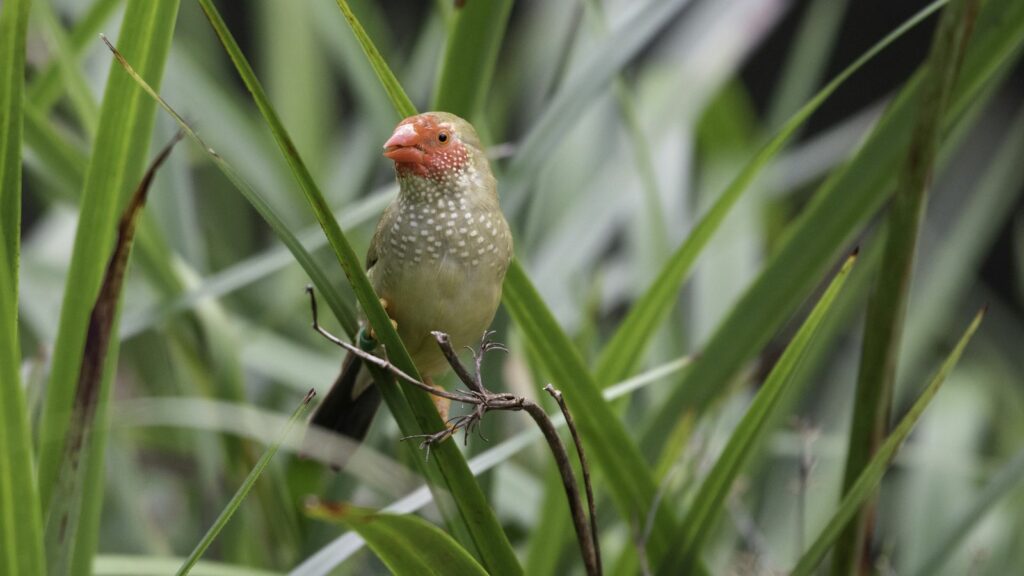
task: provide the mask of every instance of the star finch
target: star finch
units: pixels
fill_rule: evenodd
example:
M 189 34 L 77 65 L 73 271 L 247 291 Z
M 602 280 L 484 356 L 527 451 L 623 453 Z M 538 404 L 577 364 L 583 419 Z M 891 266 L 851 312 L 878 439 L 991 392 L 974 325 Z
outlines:
M 513 253 L 511 233 L 499 205 L 496 182 L 476 132 L 468 121 L 445 112 L 427 112 L 402 120 L 384 145 L 384 156 L 393 160 L 400 189 L 398 197 L 385 209 L 370 244 L 366 261 L 368 277 L 419 371 L 427 381 L 449 369 L 431 331 L 447 332 L 455 349 L 475 343 L 491 323 L 500 301 L 502 283 Z M 359 440 L 363 438 L 381 399 L 360 359 L 351 354 L 346 359 L 339 377 L 312 417 L 311 423 Z

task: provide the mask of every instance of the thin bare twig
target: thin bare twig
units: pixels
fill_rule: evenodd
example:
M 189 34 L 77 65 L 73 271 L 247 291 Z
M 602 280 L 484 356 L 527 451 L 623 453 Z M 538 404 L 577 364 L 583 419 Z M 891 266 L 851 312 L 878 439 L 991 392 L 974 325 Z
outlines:
M 475 407 L 470 414 L 450 418 L 443 430 L 435 433 L 405 437 L 422 439 L 420 446 L 426 450 L 428 459 L 431 447 L 452 437 L 461 429 L 467 438 L 478 427 L 484 415 L 491 410 L 512 411 L 525 411 L 532 417 L 545 437 L 561 475 L 584 563 L 588 576 L 601 575 L 599 544 L 596 534 L 596 517 L 588 467 L 578 434 L 560 392 L 549 384 L 545 389 L 555 398 L 564 414 L 576 444 L 585 483 L 589 507 L 589 522 L 581 502 L 580 493 L 568 454 L 552 422 L 543 408 L 529 399 L 509 393 L 496 393 L 488 391 L 482 383 L 481 370 L 484 355 L 491 350 L 507 350 L 504 346 L 490 340 L 491 332 L 485 332 L 479 348 L 474 351 L 476 374 L 471 374 L 456 356 L 447 333 L 433 332 L 440 348 L 455 373 L 468 390 L 451 392 L 430 386 L 412 377 L 384 359 L 369 353 L 336 337 L 319 325 L 315 292 L 308 286 L 314 330 L 328 340 L 360 358 L 393 374 L 401 380 L 413 385 L 430 394 Z
M 579 436 L 575 423 L 560 391 L 556 389 L 549 383 L 544 388 L 557 402 L 563 414 L 577 450 L 583 477 L 589 512 L 591 536 L 594 548 L 598 573 L 601 573 L 601 562 L 599 545 L 597 541 L 598 532 L 595 503 L 590 476 L 589 469 L 582 442 Z

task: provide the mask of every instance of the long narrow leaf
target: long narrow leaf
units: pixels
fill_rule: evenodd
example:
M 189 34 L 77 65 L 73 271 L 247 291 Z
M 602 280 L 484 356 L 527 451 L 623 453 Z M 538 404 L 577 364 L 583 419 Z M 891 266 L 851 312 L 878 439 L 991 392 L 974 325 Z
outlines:
M 850 489 L 846 493 L 836 512 L 816 540 L 801 558 L 791 573 L 792 576 L 802 576 L 812 574 L 829 549 L 833 545 L 843 529 L 859 510 L 861 505 L 875 490 L 900 447 L 949 374 L 957 363 L 963 351 L 983 319 L 985 310 L 981 310 L 975 317 L 953 350 L 944 362 L 936 374 L 907 413 L 882 444 Z
M 468 2 L 456 9 L 451 34 L 448 41 L 434 100 L 434 109 L 448 111 L 466 118 L 472 118 L 481 109 L 487 89 L 490 85 L 498 53 L 512 6 L 512 0 L 493 0 L 485 2 Z
M 447 534 L 435 526 L 416 516 L 387 514 L 337 503 L 313 502 L 306 511 L 314 517 L 342 524 L 359 533 L 382 562 L 395 574 L 435 575 L 440 576 L 451 574 L 464 575 L 487 575 L 486 571 Z
M 43 574 L 45 569 L 39 500 L 32 469 L 33 465 L 32 446 L 28 423 L 28 414 L 19 373 L 21 363 L 18 330 L 18 269 L 20 224 L 22 116 L 20 112 L 24 82 L 25 40 L 30 2 L 26 0 L 11 0 L 4 3 L 0 12 L 0 399 L 0 539 L 0 571 L 12 574 Z
M 19 0 L 4 3 L 0 17 L 0 250 L 4 251 L 12 271 L 10 282 L 14 288 L 13 293 L 17 294 L 20 225 L 21 219 L 21 144 L 23 120 L 20 112 L 25 72 L 25 41 L 30 4 L 30 0 Z M 15 317 L 17 308 L 15 299 Z
M 349 6 L 346 0 L 337 0 L 337 4 L 369 61 L 381 84 L 398 114 L 402 118 L 411 116 L 417 113 L 416 107 L 412 102 L 377 48 Z
M 735 204 L 760 172 L 779 152 L 785 144 L 820 106 L 852 75 L 883 50 L 938 10 L 948 0 L 938 0 L 920 11 L 877 43 L 838 75 L 790 118 L 771 139 L 742 169 L 690 233 L 686 240 L 670 258 L 658 276 L 644 294 L 639 298 L 602 352 L 595 372 L 604 384 L 627 377 L 643 359 L 643 353 L 657 332 L 656 328 L 667 316 L 681 284 L 687 277 L 701 252 Z
M 898 173 L 896 189 L 888 214 L 888 230 L 882 264 L 868 305 L 843 486 L 848 491 L 881 442 L 887 429 L 911 279 L 923 209 L 940 141 L 942 120 L 980 5 L 979 0 L 959 0 L 951 3 L 943 13 L 934 39 L 921 89 L 922 93 L 911 143 L 902 167 Z M 850 574 L 860 562 L 862 549 L 869 535 L 870 501 L 850 526 L 838 544 L 833 559 L 833 574 Z
M 831 310 L 833 304 L 843 287 L 856 260 L 856 255 L 852 255 L 846 261 L 773 368 L 745 415 L 731 435 L 727 445 L 696 493 L 692 507 L 684 518 L 680 536 L 677 540 L 682 544 L 674 548 L 671 557 L 659 569 L 660 574 L 681 574 L 690 573 L 697 568 L 703 544 L 711 537 L 715 523 L 722 513 L 729 490 L 759 441 L 765 437 L 767 423 L 773 419 L 774 411 L 803 363 L 809 347 L 818 335 L 820 326 Z
M 330 211 L 325 199 L 299 155 L 289 135 L 273 109 L 253 71 L 210 0 L 200 0 L 200 4 L 272 132 L 307 199 L 377 336 L 388 351 L 390 361 L 408 374 L 417 375 L 416 368 L 374 292 L 356 254 Z M 441 507 L 453 529 L 463 543 L 472 547 L 490 571 L 497 573 L 520 573 L 514 553 L 479 485 L 473 477 L 457 447 L 451 442 L 445 442 L 434 450 L 435 458 L 425 466 L 439 503 L 454 500 L 455 510 L 448 506 Z M 382 386 L 382 392 L 405 435 L 412 435 L 433 432 L 444 426 L 430 398 L 423 391 L 411 390 L 403 393 L 393 386 Z M 377 52 L 364 31 L 360 40 L 369 55 Z M 357 22 L 349 10 L 346 17 L 355 30 Z M 374 68 L 387 70 L 381 58 Z M 415 420 L 408 418 L 409 406 Z
M 315 396 L 315 392 L 311 389 L 295 410 L 277 437 L 267 448 L 231 499 L 215 521 L 178 570 L 177 575 L 183 576 L 189 573 L 199 560 L 203 554 L 238 509 L 261 475 L 275 455 L 295 423 L 303 416 L 310 403 Z

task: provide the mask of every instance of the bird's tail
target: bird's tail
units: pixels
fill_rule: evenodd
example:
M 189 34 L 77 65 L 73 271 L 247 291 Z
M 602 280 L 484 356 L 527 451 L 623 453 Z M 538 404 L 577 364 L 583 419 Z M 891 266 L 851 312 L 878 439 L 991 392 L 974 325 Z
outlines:
M 372 382 L 369 372 L 363 369 L 363 360 L 353 354 L 348 354 L 343 363 L 341 372 L 323 400 L 312 414 L 309 424 L 344 435 L 356 443 L 362 442 L 381 402 L 381 395 L 379 390 Z M 347 454 L 332 464 L 336 471 L 343 467 L 348 455 Z M 307 435 L 304 452 L 308 453 L 311 440 Z

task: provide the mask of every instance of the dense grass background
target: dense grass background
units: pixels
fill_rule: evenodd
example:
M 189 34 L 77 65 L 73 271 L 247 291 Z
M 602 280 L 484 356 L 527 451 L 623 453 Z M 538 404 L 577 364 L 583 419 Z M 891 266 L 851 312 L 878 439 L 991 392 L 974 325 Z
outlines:
M 870 556 L 861 566 L 881 574 L 1009 574 L 1024 570 L 1024 383 L 1020 351 L 1024 343 L 1024 72 L 1024 8 L 1018 0 L 943 3 L 750 0 L 514 2 L 267 0 L 243 3 L 179 0 L 2 0 L 0 41 L 0 573 L 165 574 L 202 555 L 193 574 L 364 574 L 404 568 L 538 574 L 583 573 L 563 494 L 544 446 L 526 416 L 493 414 L 464 449 L 451 442 L 428 461 L 403 436 L 440 425 L 421 393 L 392 387 L 367 441 L 340 475 L 323 465 L 353 447 L 325 435 L 311 461 L 296 457 L 302 434 L 281 432 L 310 388 L 326 391 L 343 356 L 311 331 L 305 284 L 316 283 L 332 331 L 352 335 L 358 299 L 386 341 L 390 335 L 356 262 L 395 186 L 379 147 L 403 114 L 438 107 L 470 117 L 490 146 L 518 255 L 495 328 L 512 350 L 485 365 L 488 386 L 548 400 L 538 389 L 550 381 L 565 392 L 592 458 L 606 573 L 845 573 L 860 529 L 840 531 L 862 506 L 876 510 Z M 69 490 L 59 481 L 87 326 L 124 203 L 152 156 L 179 126 L 106 51 L 99 34 L 105 33 L 139 75 L 196 130 L 206 146 L 182 143 L 158 175 L 139 228 L 82 484 Z M 899 268 L 890 252 L 914 255 L 904 315 L 893 305 L 865 327 L 866 303 Z M 842 498 L 848 447 L 868 437 L 875 420 L 894 431 L 859 482 Z M 935 164 L 920 228 L 890 209 L 890 198 L 914 188 L 923 165 L 906 161 L 909 148 Z M 982 7 L 966 47 L 933 40 L 941 13 Z M 945 47 L 961 66 L 943 99 L 920 100 L 937 73 L 924 62 Z M 895 329 L 891 386 L 861 361 L 861 349 Z M 59 509 L 75 510 L 69 546 L 58 546 L 49 518 Z M 891 405 L 854 399 L 859 376 L 880 384 Z M 309 496 L 357 504 L 347 515 L 304 509 Z M 427 520 L 388 519 L 367 530 L 366 509 L 387 509 Z M 387 550 L 437 552 L 436 556 L 389 558 Z M 835 563 L 820 562 L 835 544 L 844 552 Z M 990 309 L 979 329 L 971 320 L 985 303 Z

